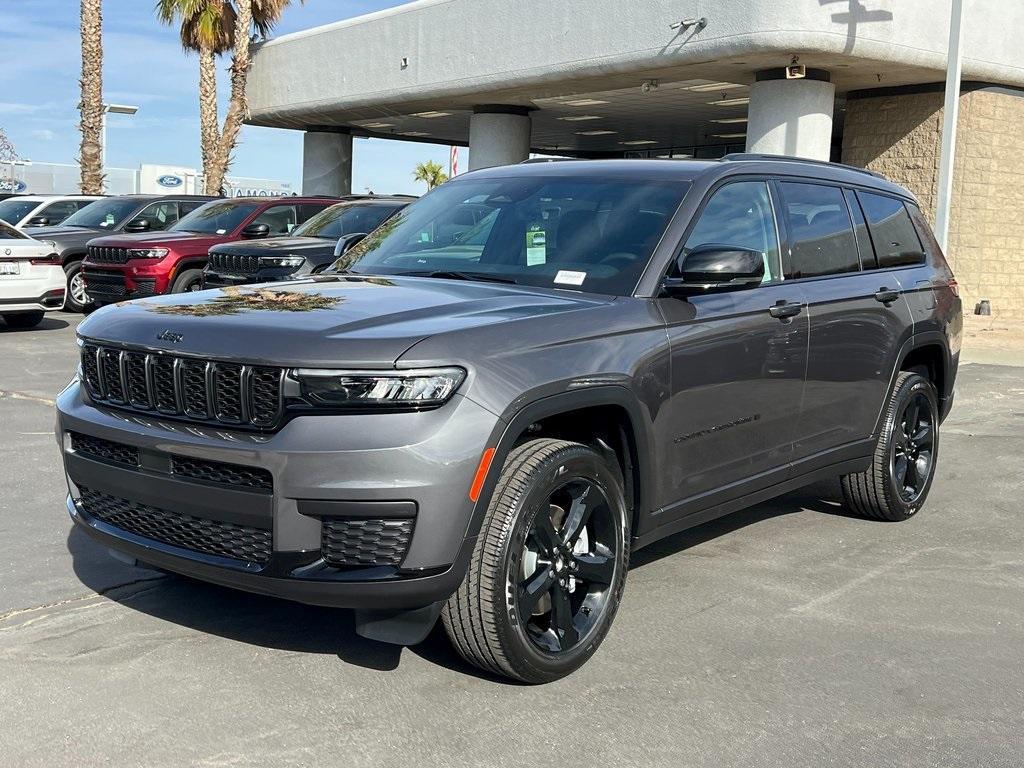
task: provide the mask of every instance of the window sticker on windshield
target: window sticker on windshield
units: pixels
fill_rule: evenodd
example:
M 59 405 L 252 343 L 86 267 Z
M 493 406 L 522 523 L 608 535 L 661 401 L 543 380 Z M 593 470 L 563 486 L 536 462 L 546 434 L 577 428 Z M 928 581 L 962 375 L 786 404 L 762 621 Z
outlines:
M 526 233 L 526 254 L 527 266 L 541 265 L 546 263 L 546 231 L 535 225 Z
M 226 230 L 224 229 L 218 229 L 215 234 L 222 235 L 226 234 Z
M 587 274 L 586 272 L 559 270 L 555 276 L 553 282 L 557 284 L 565 284 L 579 286 L 583 284 Z
M 105 218 L 104 225 L 109 226 L 113 225 L 115 222 L 115 218 L 113 213 L 108 213 Z

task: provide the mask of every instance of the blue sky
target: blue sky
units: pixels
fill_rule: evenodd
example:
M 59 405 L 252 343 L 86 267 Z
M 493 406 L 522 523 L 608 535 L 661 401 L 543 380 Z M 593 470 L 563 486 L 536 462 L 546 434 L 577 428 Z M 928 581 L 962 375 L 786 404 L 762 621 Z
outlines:
M 143 162 L 200 167 L 197 91 L 198 58 L 181 50 L 176 30 L 159 24 L 153 13 L 154 0 L 104 0 L 104 95 L 108 102 L 136 104 L 141 108 L 134 117 L 112 115 L 108 121 L 107 161 L 109 166 L 135 168 Z M 80 62 L 77 0 L 0 0 L 0 28 L 3 41 L 0 69 L 0 121 L 21 157 L 40 162 L 75 163 L 79 140 L 77 132 Z M 423 193 L 423 185 L 412 181 L 411 172 L 416 163 L 432 159 L 447 167 L 448 148 L 407 142 L 357 139 L 354 151 L 353 191 Z M 290 181 L 297 187 L 301 180 L 301 132 L 245 126 L 230 174 Z M 403 0 L 307 0 L 288 9 L 275 34 L 280 35 L 403 4 Z M 221 120 L 227 95 L 226 59 L 220 62 Z M 465 168 L 467 157 L 464 149 L 459 163 Z

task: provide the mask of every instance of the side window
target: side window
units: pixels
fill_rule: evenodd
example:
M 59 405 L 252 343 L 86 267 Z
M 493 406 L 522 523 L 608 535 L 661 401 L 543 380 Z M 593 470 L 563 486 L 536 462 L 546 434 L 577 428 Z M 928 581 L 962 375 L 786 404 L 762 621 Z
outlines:
M 874 269 L 877 265 L 876 258 L 872 245 L 865 218 L 854 191 L 849 189 L 844 189 L 844 195 L 853 220 L 862 269 Z
M 883 268 L 923 263 L 924 255 L 921 244 L 905 206 L 901 200 L 883 195 L 865 192 L 858 193 L 871 234 L 879 267 Z
M 303 224 L 309 219 L 318 214 L 331 205 L 329 204 L 324 205 L 318 204 L 301 204 L 297 206 L 298 212 L 298 224 Z
M 789 233 L 789 258 L 784 260 L 785 276 L 791 279 L 839 274 L 860 271 L 860 263 L 857 245 L 849 212 L 841 188 L 801 182 L 783 182 L 779 184 L 781 192 L 782 206 Z
M 767 183 L 763 181 L 746 181 L 727 184 L 715 192 L 706 204 L 694 228 L 689 235 L 683 248 L 684 254 L 701 246 L 711 244 L 744 248 L 761 252 L 765 263 L 764 283 L 781 279 L 780 254 L 777 230 Z
M 270 236 L 289 234 L 297 224 L 297 213 L 295 205 L 274 205 L 265 210 L 251 223 L 258 224 L 266 224 L 270 230 Z
M 207 200 L 183 200 L 178 202 L 181 218 L 205 204 Z
M 52 203 L 35 215 L 44 216 L 49 219 L 51 224 L 58 224 L 77 211 L 78 207 L 75 201 L 61 201 Z
M 163 230 L 178 221 L 178 209 L 176 201 L 161 201 L 150 205 L 143 209 L 134 219 L 147 219 L 150 223 L 150 231 L 157 231 Z

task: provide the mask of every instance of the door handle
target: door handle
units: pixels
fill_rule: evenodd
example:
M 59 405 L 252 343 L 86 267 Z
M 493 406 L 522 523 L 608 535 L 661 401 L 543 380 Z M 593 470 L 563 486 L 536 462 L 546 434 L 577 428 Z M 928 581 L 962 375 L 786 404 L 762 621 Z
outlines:
M 898 291 L 882 287 L 874 295 L 875 299 L 880 302 L 886 304 L 896 301 L 900 295 Z
M 780 319 L 792 317 L 799 314 L 802 310 L 803 306 L 798 303 L 788 303 L 784 301 L 780 302 L 768 308 L 772 317 Z

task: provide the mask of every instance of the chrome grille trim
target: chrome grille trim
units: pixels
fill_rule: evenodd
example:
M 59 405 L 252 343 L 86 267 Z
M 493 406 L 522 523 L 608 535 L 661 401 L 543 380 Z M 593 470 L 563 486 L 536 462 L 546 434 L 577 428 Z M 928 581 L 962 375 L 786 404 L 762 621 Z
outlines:
M 98 402 L 134 411 L 183 418 L 191 421 L 268 430 L 277 426 L 284 412 L 283 391 L 284 369 L 221 361 L 210 361 L 132 349 L 123 350 L 86 341 L 81 350 L 85 387 L 92 398 Z

